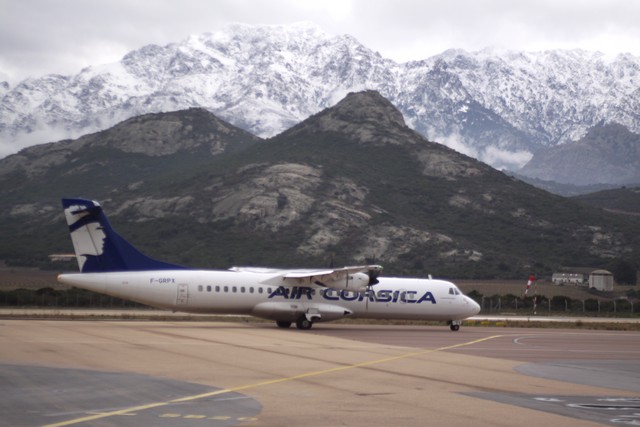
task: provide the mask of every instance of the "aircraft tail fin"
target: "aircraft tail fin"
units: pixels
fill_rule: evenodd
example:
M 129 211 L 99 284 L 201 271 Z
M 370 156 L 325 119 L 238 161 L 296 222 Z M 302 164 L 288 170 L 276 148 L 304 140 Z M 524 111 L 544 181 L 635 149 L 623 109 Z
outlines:
M 138 271 L 155 270 L 184 269 L 186 268 L 152 259 L 143 254 L 113 230 L 99 203 L 95 201 L 75 198 L 64 198 L 62 202 L 65 216 L 69 229 L 80 271 L 83 273 L 96 272 Z

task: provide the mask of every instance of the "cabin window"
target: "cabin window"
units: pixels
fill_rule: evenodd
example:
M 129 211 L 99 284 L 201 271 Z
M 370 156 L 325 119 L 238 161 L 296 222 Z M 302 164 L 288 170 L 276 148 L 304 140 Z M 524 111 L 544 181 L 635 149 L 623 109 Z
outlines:
M 235 286 L 232 287 L 232 292 L 235 293 L 237 292 L 237 287 Z
M 250 287 L 249 290 L 250 293 L 254 293 L 254 288 L 252 287 Z
M 215 288 L 215 292 L 220 292 L 220 286 L 216 286 Z
M 263 288 L 259 287 L 258 289 L 258 293 L 262 294 L 263 292 Z
M 207 286 L 207 292 L 211 292 L 212 291 L 212 287 L 211 286 Z
M 240 288 L 241 293 L 245 293 L 245 287 L 244 286 Z
M 201 292 L 203 291 L 203 287 L 202 285 L 198 285 L 198 291 Z
M 224 286 L 224 291 L 226 294 L 229 290 L 228 286 Z

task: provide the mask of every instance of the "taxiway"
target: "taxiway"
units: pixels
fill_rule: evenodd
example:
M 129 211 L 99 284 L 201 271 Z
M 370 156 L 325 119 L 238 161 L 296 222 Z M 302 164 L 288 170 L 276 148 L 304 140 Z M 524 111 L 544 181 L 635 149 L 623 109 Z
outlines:
M 304 425 L 308 426 L 435 425 L 459 426 L 478 425 L 508 426 L 519 425 L 619 425 L 620 421 L 636 421 L 640 408 L 640 333 L 625 332 L 465 327 L 453 334 L 446 327 L 385 325 L 317 324 L 312 331 L 281 330 L 268 323 L 138 321 L 0 320 L 0 425 L 40 425 L 59 426 L 120 425 L 213 426 L 231 425 L 276 426 Z

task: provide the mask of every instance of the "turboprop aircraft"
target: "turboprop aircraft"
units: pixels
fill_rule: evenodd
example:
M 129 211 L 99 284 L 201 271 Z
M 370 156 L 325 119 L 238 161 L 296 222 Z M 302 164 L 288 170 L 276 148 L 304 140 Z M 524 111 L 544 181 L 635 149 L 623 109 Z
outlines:
M 99 202 L 83 199 L 63 199 L 62 204 L 81 273 L 60 274 L 57 279 L 62 283 L 164 309 L 193 313 L 250 315 L 275 321 L 278 327 L 287 328 L 295 322 L 298 329 L 310 329 L 315 322 L 330 321 L 348 317 L 380 319 L 433 320 L 448 322 L 452 331 L 458 331 L 462 320 L 480 312 L 479 305 L 461 292 L 452 282 L 433 279 L 378 277 L 382 269 L 378 264 L 338 268 L 290 270 L 248 267 L 234 267 L 228 270 L 196 270 L 155 260 L 141 253 L 112 229 Z

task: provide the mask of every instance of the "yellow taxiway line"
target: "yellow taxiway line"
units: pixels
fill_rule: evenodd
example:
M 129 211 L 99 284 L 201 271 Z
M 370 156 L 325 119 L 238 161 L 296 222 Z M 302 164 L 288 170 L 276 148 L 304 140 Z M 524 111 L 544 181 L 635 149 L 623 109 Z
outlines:
M 425 354 L 448 350 L 471 345 L 497 338 L 502 337 L 502 335 L 495 335 L 471 341 L 433 349 L 426 349 L 374 360 L 331 368 L 322 370 L 309 372 L 296 375 L 229 388 L 196 395 L 188 396 L 163 402 L 157 402 L 123 409 L 115 411 L 100 413 L 52 424 L 48 424 L 42 427 L 61 427 L 99 419 L 122 415 L 126 415 L 130 413 L 178 403 L 196 400 L 229 393 L 271 385 L 316 376 L 357 368 L 403 359 Z

